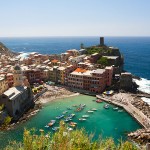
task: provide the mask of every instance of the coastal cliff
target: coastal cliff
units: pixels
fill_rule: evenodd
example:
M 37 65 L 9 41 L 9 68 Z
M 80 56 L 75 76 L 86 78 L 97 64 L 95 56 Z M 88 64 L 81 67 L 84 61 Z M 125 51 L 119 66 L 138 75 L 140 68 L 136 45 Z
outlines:
M 0 54 L 10 56 L 14 56 L 18 54 L 14 52 L 13 52 L 7 48 L 4 44 L 0 42 Z

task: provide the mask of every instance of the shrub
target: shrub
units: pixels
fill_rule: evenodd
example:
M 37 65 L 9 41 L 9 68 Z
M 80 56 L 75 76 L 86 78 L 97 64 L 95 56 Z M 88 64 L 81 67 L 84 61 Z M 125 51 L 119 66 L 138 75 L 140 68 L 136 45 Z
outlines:
M 84 129 L 77 130 L 71 131 L 67 131 L 66 124 L 65 126 L 63 122 L 61 122 L 59 131 L 54 133 L 53 135 L 47 134 L 44 133 L 44 130 L 40 130 L 40 135 L 35 134 L 35 130 L 34 129 L 30 130 L 24 130 L 23 143 L 12 142 L 4 149 L 7 150 L 52 150 L 137 150 L 139 149 L 132 144 L 133 143 L 127 142 L 121 142 L 121 143 L 117 145 L 115 144 L 113 139 L 112 138 L 104 139 L 99 138 L 99 140 L 95 141 L 92 140 L 93 135 L 88 135 L 85 131 Z

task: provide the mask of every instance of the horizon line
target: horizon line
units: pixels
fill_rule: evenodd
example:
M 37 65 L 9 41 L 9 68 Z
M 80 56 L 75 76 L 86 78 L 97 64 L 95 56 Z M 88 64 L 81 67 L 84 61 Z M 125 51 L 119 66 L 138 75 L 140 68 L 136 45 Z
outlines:
M 42 36 L 38 35 L 40 36 L 0 36 L 0 38 L 45 38 L 56 37 L 150 37 L 150 35 L 148 36 L 141 35 L 137 36 L 128 35 L 128 36 L 127 35 L 123 36 L 113 35 L 115 36 L 108 36 L 110 35 L 102 36 L 94 35 L 90 35 L 84 36 L 86 35 L 80 36 L 82 35 L 76 36 L 78 35 L 74 35 L 70 36 L 72 35 L 68 35 L 64 36 L 66 35 L 62 35 L 58 36 L 60 35 L 56 36 L 57 35 L 51 36 Z

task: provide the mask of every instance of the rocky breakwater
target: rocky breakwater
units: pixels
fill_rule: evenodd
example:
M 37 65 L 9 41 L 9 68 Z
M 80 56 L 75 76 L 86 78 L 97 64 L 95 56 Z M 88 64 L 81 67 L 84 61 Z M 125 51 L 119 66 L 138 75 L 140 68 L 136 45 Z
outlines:
M 140 143 L 141 144 L 145 144 L 150 142 L 150 128 L 148 129 L 140 129 L 134 132 L 129 133 L 128 136 L 129 138 L 135 141 Z
M 149 104 L 145 102 L 141 99 L 137 97 L 133 99 L 131 103 L 133 104 L 131 105 L 133 105 L 141 111 L 142 111 L 144 115 L 146 115 L 149 119 L 150 117 L 150 105 Z

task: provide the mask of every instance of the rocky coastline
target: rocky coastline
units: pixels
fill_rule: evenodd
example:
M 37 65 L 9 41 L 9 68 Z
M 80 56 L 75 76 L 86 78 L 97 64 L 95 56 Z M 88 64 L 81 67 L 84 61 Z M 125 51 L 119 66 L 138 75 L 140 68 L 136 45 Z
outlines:
M 150 142 L 150 128 L 148 129 L 140 129 L 134 132 L 132 132 L 128 134 L 129 139 L 134 140 L 136 142 L 140 143 L 141 144 L 145 144 Z

